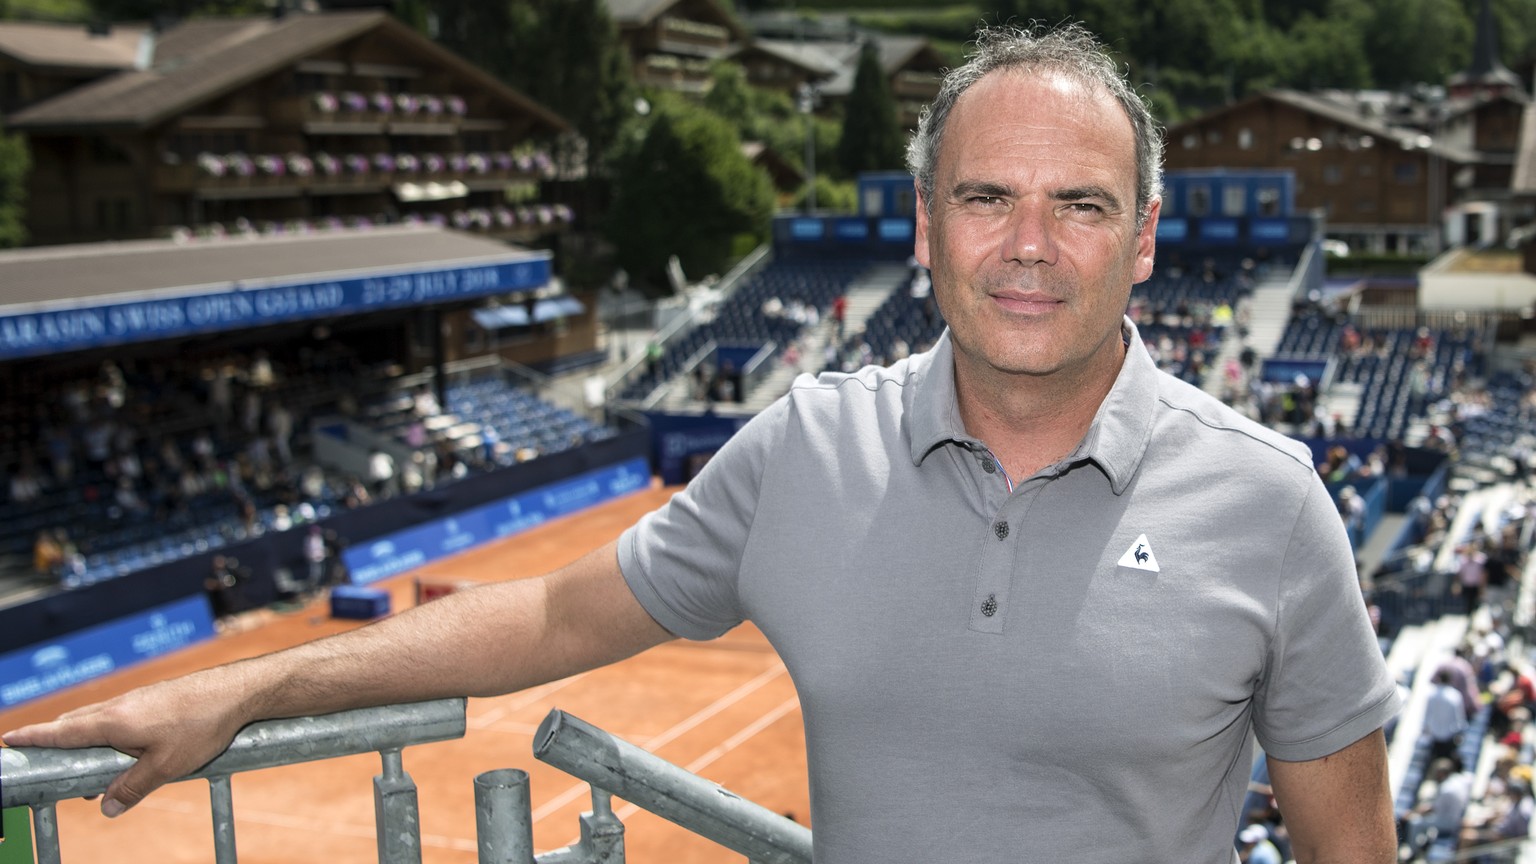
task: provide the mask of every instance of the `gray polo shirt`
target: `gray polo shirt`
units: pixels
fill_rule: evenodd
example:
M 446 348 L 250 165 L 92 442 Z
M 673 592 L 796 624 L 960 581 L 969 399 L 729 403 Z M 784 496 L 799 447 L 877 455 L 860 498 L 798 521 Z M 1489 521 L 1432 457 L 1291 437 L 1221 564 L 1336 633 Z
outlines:
M 749 618 L 762 629 L 785 662 L 802 700 L 810 769 L 815 856 L 819 864 L 909 861 L 1125 861 L 1230 864 L 1250 765 L 1250 731 L 1276 759 L 1307 760 L 1333 753 L 1381 726 L 1398 709 L 1396 692 L 1368 622 L 1344 528 L 1304 446 L 1239 416 L 1202 392 L 1159 371 L 1127 320 L 1128 356 L 1112 390 L 1075 453 L 1010 487 L 981 442 L 965 434 L 957 409 L 950 341 L 893 366 L 803 379 L 734 436 L 685 490 L 623 534 L 619 565 L 640 602 L 661 625 L 681 637 L 708 640 Z

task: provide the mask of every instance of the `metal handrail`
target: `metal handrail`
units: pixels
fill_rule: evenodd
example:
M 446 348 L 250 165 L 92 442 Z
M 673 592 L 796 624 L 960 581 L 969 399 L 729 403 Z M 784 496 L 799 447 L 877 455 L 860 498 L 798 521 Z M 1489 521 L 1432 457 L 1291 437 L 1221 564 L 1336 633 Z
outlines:
M 558 709 L 547 715 L 535 736 L 534 753 L 540 759 L 590 783 L 593 809 L 580 817 L 581 833 L 578 843 L 534 857 L 528 773 L 514 768 L 489 771 L 475 777 L 476 826 L 480 864 L 623 864 L 624 828 L 610 804 L 615 795 L 748 857 L 755 864 L 810 864 L 811 830 Z M 454 698 L 255 723 L 241 730 L 225 753 L 180 780 L 204 779 L 209 781 L 216 864 L 235 864 L 235 822 L 230 777 L 235 773 L 374 751 L 382 755 L 384 771 L 373 779 L 379 864 L 420 864 L 421 852 L 416 787 L 403 767 L 401 750 L 406 746 L 462 737 L 466 729 L 466 699 Z M 109 749 L 0 748 L 0 808 L 31 807 L 38 864 L 60 864 L 59 833 L 54 806 L 61 800 L 102 795 L 116 776 L 134 764 L 134 757 Z
M 403 769 L 400 752 L 402 747 L 462 737 L 466 729 L 465 698 L 449 699 L 353 710 L 327 715 L 257 722 L 242 729 L 224 753 L 182 780 L 205 779 L 210 782 L 216 858 L 219 864 L 235 862 L 234 822 L 229 780 L 231 774 L 303 762 L 377 751 L 383 756 L 384 772 L 375 779 L 375 806 L 380 864 L 411 864 L 421 861 L 415 786 Z M 0 809 L 24 806 L 32 808 L 38 864 L 60 864 L 59 836 L 55 808 L 57 801 L 102 795 L 115 777 L 135 763 L 134 757 L 103 747 L 68 750 L 44 748 L 0 748 Z
M 556 708 L 544 718 L 534 736 L 534 756 L 619 797 L 764 864 L 811 864 L 811 830 L 794 822 Z
M 736 291 L 742 280 L 753 273 L 770 254 L 770 244 L 762 244 L 737 262 L 716 284 L 722 298 L 727 298 Z M 610 378 L 605 392 L 606 402 L 618 401 L 619 393 L 646 361 L 645 352 L 640 352 Z M 685 328 L 695 323 L 697 314 L 691 313 L 679 315 L 654 337 L 655 343 L 664 347 L 669 344 L 670 340 Z

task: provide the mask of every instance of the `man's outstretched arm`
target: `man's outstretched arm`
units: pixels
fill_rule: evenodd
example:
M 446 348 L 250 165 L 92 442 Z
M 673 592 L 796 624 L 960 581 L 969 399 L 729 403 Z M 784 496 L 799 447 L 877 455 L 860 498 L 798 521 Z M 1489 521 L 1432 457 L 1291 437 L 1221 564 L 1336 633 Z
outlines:
M 106 745 L 138 758 L 138 762 L 113 781 L 102 800 L 102 812 L 114 817 L 163 784 L 198 769 L 224 750 L 241 727 L 256 720 L 330 713 L 346 709 L 455 696 L 491 696 L 514 691 L 620 660 L 672 638 L 636 601 L 619 571 L 615 541 L 544 577 L 481 586 L 444 597 L 358 629 L 276 652 L 165 681 L 3 735 L 7 745 L 73 748 Z

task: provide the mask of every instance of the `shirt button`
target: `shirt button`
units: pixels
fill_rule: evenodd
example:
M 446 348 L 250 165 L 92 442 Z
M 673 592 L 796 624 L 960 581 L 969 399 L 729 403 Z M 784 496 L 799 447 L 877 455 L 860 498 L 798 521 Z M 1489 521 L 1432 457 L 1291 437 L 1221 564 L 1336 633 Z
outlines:
M 1006 540 L 1010 532 L 1009 524 L 1005 521 L 998 521 L 993 526 L 995 534 L 999 540 Z
M 996 599 L 995 594 L 989 594 L 981 606 L 981 611 L 984 617 L 993 617 L 996 613 L 998 609 L 998 605 Z
M 991 459 L 984 459 L 981 463 L 982 470 L 986 473 L 991 474 L 995 473 L 996 469 L 996 463 Z

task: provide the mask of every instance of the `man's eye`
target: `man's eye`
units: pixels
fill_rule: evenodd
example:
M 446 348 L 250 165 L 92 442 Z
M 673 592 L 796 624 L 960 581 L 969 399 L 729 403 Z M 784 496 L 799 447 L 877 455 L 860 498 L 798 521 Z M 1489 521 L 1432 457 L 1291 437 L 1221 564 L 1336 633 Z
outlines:
M 968 199 L 971 203 L 983 206 L 992 206 L 1001 203 L 1002 199 L 996 196 L 973 196 Z

